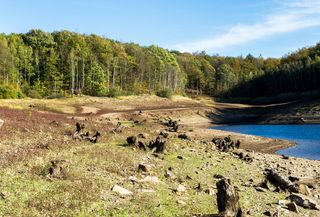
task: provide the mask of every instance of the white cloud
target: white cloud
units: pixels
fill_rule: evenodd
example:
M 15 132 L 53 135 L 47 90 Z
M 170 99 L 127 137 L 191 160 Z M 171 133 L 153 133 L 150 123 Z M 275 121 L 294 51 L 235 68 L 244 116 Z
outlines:
M 177 44 L 170 47 L 172 49 L 189 52 L 194 52 L 203 50 L 208 51 L 220 50 L 238 45 L 272 36 L 278 34 L 291 32 L 311 27 L 320 26 L 320 0 L 299 0 L 286 2 L 282 1 L 281 6 L 271 14 L 265 17 L 262 22 L 255 23 L 250 25 L 246 24 L 237 24 L 221 35 L 192 42 Z

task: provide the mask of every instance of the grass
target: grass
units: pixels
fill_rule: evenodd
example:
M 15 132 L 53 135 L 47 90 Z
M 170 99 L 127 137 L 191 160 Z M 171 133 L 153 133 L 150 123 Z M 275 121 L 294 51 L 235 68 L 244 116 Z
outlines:
M 214 188 L 216 180 L 212 175 L 217 174 L 232 178 L 233 184 L 240 187 L 241 182 L 254 177 L 259 180 L 263 178 L 258 169 L 228 155 L 218 155 L 216 151 L 211 151 L 197 142 L 188 142 L 178 139 L 172 139 L 168 145 L 168 153 L 164 155 L 164 161 L 145 152 L 122 146 L 124 140 L 95 144 L 83 142 L 78 144 L 71 143 L 67 146 L 63 146 L 51 149 L 39 156 L 27 158 L 1 170 L 1 192 L 7 192 L 11 195 L 5 200 L 0 200 L 0 211 L 1 215 L 18 216 L 41 216 L 45 215 L 58 216 L 169 216 L 174 215 L 183 216 L 193 214 L 217 213 L 216 201 L 215 197 L 204 193 L 197 193 L 195 188 L 199 182 L 204 189 L 209 187 Z M 247 189 L 240 193 L 241 203 L 244 207 L 255 210 L 267 203 L 281 199 L 283 195 L 272 193 L 261 194 L 252 189 Z M 151 183 L 133 184 L 127 179 L 131 175 L 142 177 L 137 171 L 138 164 L 145 161 L 153 165 L 150 175 L 157 176 L 164 183 L 156 185 Z M 46 175 L 52 159 L 67 159 L 69 165 L 66 179 L 48 179 Z M 183 184 L 189 191 L 176 194 L 171 190 L 177 187 L 179 183 L 164 177 L 164 171 L 170 167 L 173 167 L 173 174 L 184 180 Z M 130 198 L 123 198 L 110 191 L 113 184 L 118 184 L 134 192 L 134 196 Z M 153 189 L 156 193 L 143 193 L 138 191 L 142 189 Z M 186 205 L 178 203 L 179 200 L 185 201 Z M 178 159 L 177 156 L 183 156 L 183 160 Z M 185 178 L 190 175 L 191 181 Z M 237 180 L 233 177 L 242 177 Z

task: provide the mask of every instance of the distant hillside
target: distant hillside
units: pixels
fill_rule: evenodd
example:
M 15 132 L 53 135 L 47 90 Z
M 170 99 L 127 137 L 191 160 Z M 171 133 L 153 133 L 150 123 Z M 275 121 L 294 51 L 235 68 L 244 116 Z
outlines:
M 259 96 L 279 94 L 284 92 L 313 90 L 318 88 L 319 74 L 319 59 L 320 45 L 303 49 L 281 59 L 256 57 L 249 54 L 245 57 L 234 57 L 210 56 L 203 52 L 194 54 L 171 51 L 155 46 L 144 47 L 131 43 L 123 43 L 95 35 L 85 35 L 67 31 L 49 33 L 39 30 L 32 30 L 25 34 L 0 34 L 0 98 L 11 98 L 27 96 L 39 98 L 48 96 L 55 97 L 64 95 L 83 94 L 98 96 L 110 96 L 147 93 L 169 96 L 171 92 L 182 93 L 186 90 L 195 93 L 205 93 L 210 95 L 222 97 L 235 96 Z

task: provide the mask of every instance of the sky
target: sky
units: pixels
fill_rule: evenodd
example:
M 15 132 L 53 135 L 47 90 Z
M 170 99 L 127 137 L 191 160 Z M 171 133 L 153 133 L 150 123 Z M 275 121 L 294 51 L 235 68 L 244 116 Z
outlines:
M 320 0 L 0 0 L 0 32 L 8 33 L 25 33 L 32 29 L 41 29 L 48 32 L 66 30 L 87 34 L 96 34 L 123 42 L 133 42 L 145 46 L 154 44 L 172 50 L 178 50 L 182 52 L 205 52 L 212 55 L 237 56 L 251 54 L 256 56 L 271 57 L 280 57 L 301 48 L 314 45 L 320 41 Z

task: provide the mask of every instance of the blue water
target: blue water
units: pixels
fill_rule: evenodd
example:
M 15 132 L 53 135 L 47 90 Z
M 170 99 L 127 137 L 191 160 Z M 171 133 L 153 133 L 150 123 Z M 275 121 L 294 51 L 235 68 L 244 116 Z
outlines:
M 291 156 L 305 158 L 309 159 L 320 160 L 320 124 L 315 124 L 313 125 L 227 125 L 223 126 L 213 127 L 213 129 L 217 129 L 240 133 L 260 136 L 272 138 L 283 139 L 289 140 L 297 143 L 297 146 L 281 150 L 276 153 Z

